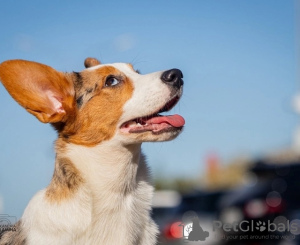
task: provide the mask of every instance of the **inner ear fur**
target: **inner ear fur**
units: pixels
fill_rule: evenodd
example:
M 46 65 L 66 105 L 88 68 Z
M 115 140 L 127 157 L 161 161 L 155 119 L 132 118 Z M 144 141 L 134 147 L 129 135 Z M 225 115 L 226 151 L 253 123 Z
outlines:
M 75 109 L 74 93 L 75 95 L 73 84 L 64 73 L 56 71 L 56 70 L 48 66 L 36 62 L 21 60 L 9 60 L 0 64 L 0 79 L 3 85 L 14 99 L 29 112 L 37 117 L 42 123 L 49 123 L 66 122 L 68 115 Z

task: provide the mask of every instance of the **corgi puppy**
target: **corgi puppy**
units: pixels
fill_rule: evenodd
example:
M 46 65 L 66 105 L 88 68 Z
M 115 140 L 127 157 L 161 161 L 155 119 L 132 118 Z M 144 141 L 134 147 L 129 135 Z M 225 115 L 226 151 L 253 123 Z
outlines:
M 176 105 L 183 92 L 183 76 L 181 70 L 175 69 L 143 75 L 134 70 L 131 64 L 124 63 L 102 64 L 95 58 L 86 58 L 85 63 L 86 69 L 80 72 L 63 73 L 43 64 L 22 60 L 9 60 L 0 64 L 0 80 L 13 98 L 30 113 L 43 123 L 49 123 L 56 129 L 58 136 L 55 145 L 56 154 L 54 174 L 48 187 L 38 192 L 30 201 L 21 218 L 15 225 L 15 229 L 1 233 L 0 245 L 144 245 L 152 245 L 156 243 L 157 227 L 150 216 L 153 191 L 149 176 L 149 171 L 140 147 L 143 142 L 166 141 L 172 140 L 182 131 L 185 121 L 180 115 L 162 116 L 158 113 L 168 111 Z

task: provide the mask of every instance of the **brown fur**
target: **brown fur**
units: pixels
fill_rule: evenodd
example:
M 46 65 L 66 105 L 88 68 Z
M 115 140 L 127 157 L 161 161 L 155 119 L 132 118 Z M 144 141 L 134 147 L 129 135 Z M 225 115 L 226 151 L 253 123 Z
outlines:
M 34 62 L 19 60 L 10 60 L 12 61 L 7 61 L 0 64 L 0 79 L 5 87 L 14 99 L 29 112 L 37 117 L 41 121 L 45 123 L 53 123 L 66 120 L 66 115 L 69 114 L 74 105 L 74 91 L 70 82 L 66 78 L 63 73 L 58 72 L 52 68 L 48 66 Z M 56 112 L 50 100 L 45 94 L 46 91 L 51 91 L 58 100 L 62 103 L 65 112 Z
M 60 137 L 67 142 L 89 146 L 93 146 L 104 140 L 109 140 L 114 135 L 119 119 L 122 116 L 124 103 L 131 98 L 133 91 L 133 86 L 131 81 L 123 74 L 118 70 L 113 67 L 106 66 L 95 70 L 81 72 L 82 86 L 76 88 L 76 97 L 80 96 L 84 97 L 84 101 L 78 110 L 80 110 L 80 113 L 76 113 L 76 118 L 71 118 L 65 123 L 64 127 L 60 131 Z M 119 85 L 112 87 L 104 87 L 105 81 L 109 75 L 113 75 L 122 81 Z M 113 106 L 113 110 L 109 110 L 111 106 Z M 74 74 L 71 79 L 75 79 Z
M 84 181 L 80 175 L 79 171 L 76 168 L 70 160 L 66 158 L 61 158 L 63 159 L 57 159 L 56 161 L 54 174 L 51 182 L 49 186 L 47 187 L 46 196 L 51 202 L 58 202 L 62 200 L 70 197 L 77 191 L 79 187 Z
M 84 62 L 85 67 L 87 68 L 101 64 L 100 63 L 100 61 L 99 61 L 95 58 L 88 57 L 90 58 L 86 58 Z

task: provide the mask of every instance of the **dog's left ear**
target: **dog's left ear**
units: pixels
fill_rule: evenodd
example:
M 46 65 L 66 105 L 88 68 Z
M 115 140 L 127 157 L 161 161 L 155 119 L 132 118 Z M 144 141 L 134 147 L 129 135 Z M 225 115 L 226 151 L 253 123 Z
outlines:
M 74 88 L 71 82 L 67 78 L 65 74 L 57 71 L 49 66 L 34 62 L 22 60 L 10 60 L 0 64 L 0 79 L 7 90 L 15 100 L 29 112 L 37 117 L 42 123 L 51 123 L 64 122 L 67 120 L 67 116 L 74 110 Z
M 89 57 L 85 59 L 84 64 L 85 67 L 88 68 L 101 64 L 100 61 L 95 58 L 93 58 Z

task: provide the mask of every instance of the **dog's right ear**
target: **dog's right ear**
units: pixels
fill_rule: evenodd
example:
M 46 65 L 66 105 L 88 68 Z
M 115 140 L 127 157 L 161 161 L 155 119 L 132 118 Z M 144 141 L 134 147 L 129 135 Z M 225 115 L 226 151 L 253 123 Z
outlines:
M 37 117 L 42 123 L 54 123 L 67 121 L 67 115 L 75 109 L 74 94 L 74 88 L 71 82 L 66 78 L 65 74 L 61 73 L 50 67 L 39 63 L 22 60 L 10 60 L 0 64 L 0 79 L 7 90 L 14 99 L 29 112 Z

